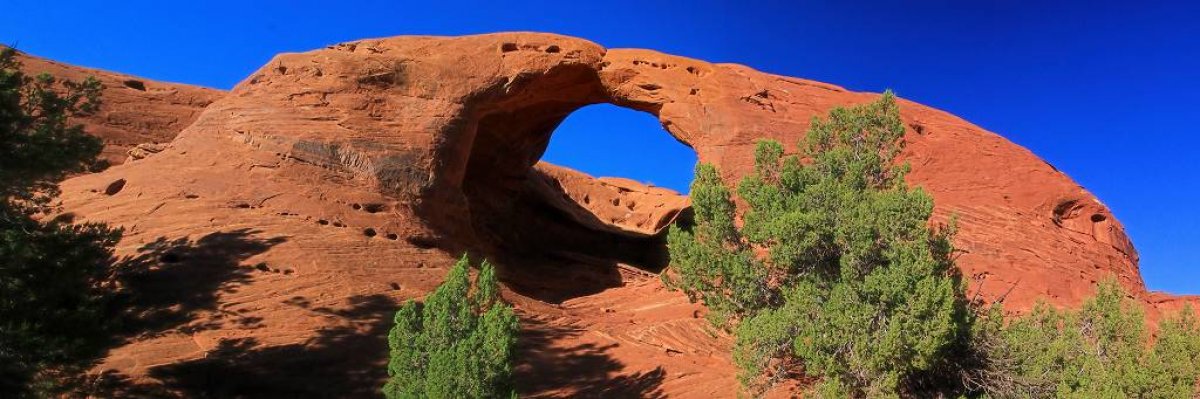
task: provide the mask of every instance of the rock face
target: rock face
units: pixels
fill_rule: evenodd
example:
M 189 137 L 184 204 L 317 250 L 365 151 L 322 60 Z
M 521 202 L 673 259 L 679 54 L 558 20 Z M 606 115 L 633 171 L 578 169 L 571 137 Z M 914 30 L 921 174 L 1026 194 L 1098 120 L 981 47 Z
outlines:
M 114 164 L 124 163 L 128 156 L 128 152 L 140 143 L 169 143 L 181 130 L 190 125 L 209 104 L 224 95 L 223 91 L 182 84 L 158 82 L 128 75 L 68 65 L 18 52 L 17 58 L 22 64 L 22 70 L 32 76 L 43 73 L 47 73 L 57 78 L 79 81 L 93 75 L 105 85 L 102 97 L 103 105 L 99 113 L 74 121 L 84 125 L 89 133 L 100 137 L 106 145 L 100 157 Z
M 688 215 L 686 197 L 619 179 L 599 179 L 538 162 L 555 128 L 570 112 L 593 103 L 609 103 L 656 115 L 667 132 L 694 149 L 702 162 L 714 163 L 731 184 L 752 168 L 754 141 L 769 137 L 793 146 L 801 139 L 811 118 L 832 108 L 870 102 L 877 96 L 811 81 L 762 73 L 740 65 L 711 63 L 644 50 L 608 49 L 584 40 L 550 34 L 508 33 L 461 37 L 401 37 L 351 42 L 305 53 L 280 55 L 209 107 L 164 150 L 139 152 L 141 159 L 63 183 L 65 205 L 82 219 L 111 222 L 128 228 L 119 252 L 151 266 L 134 281 L 143 283 L 146 323 L 96 369 L 116 371 L 138 384 L 160 385 L 181 395 L 321 396 L 371 395 L 383 377 L 384 339 L 396 302 L 424 295 L 441 280 L 448 266 L 463 250 L 495 261 L 524 322 L 517 384 L 526 395 L 733 397 L 736 385 L 727 336 L 707 328 L 702 308 L 663 288 L 654 274 L 665 265 L 662 227 Z M 903 159 L 913 166 L 909 182 L 933 194 L 939 220 L 958 216 L 960 264 L 975 293 L 1018 310 L 1043 297 L 1060 306 L 1080 303 L 1098 279 L 1114 274 L 1137 297 L 1149 300 L 1137 268 L 1137 254 L 1119 223 L 1098 199 L 1025 149 L 945 112 L 902 100 L 901 112 L 908 129 Z

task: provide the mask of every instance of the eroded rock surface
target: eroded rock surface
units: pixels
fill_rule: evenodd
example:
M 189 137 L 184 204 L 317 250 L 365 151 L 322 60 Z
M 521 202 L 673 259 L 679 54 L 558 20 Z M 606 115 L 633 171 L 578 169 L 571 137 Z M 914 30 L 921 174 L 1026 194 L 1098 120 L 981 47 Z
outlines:
M 106 145 L 100 157 L 114 164 L 124 163 L 128 156 L 127 152 L 142 143 L 168 143 L 182 130 L 193 122 L 207 105 L 224 95 L 223 91 L 183 84 L 160 82 L 123 74 L 69 65 L 18 52 L 17 58 L 22 64 L 22 70 L 31 76 L 46 73 L 61 79 L 73 80 L 79 82 L 93 75 L 105 85 L 102 97 L 103 105 L 98 113 L 74 121 L 83 124 L 88 132 L 101 138 Z
M 152 265 L 144 278 L 158 295 L 150 308 L 175 309 L 172 317 L 149 324 L 96 368 L 114 371 L 139 384 L 163 385 L 183 395 L 216 394 L 370 396 L 382 379 L 389 314 L 399 301 L 427 294 L 462 250 L 495 260 L 525 323 L 517 385 L 528 395 L 733 397 L 736 385 L 727 335 L 706 328 L 702 308 L 663 288 L 653 274 L 665 265 L 661 228 L 686 214 L 686 200 L 664 190 L 616 179 L 595 179 L 567 169 L 538 163 L 554 130 L 568 114 L 586 105 L 606 102 L 656 115 L 667 132 L 696 150 L 700 161 L 716 164 L 730 184 L 752 169 L 754 141 L 771 137 L 792 146 L 801 139 L 811 118 L 835 107 L 871 102 L 876 96 L 826 84 L 642 50 L 607 49 L 586 40 L 550 34 L 507 33 L 464 37 L 402 37 L 356 41 L 304 53 L 280 55 L 213 104 L 163 150 L 98 174 L 78 177 L 63 184 L 66 206 L 82 219 L 104 221 L 127 227 L 119 252 Z M 939 220 L 958 215 L 960 264 L 976 293 L 1019 310 L 1042 296 L 1059 306 L 1079 304 L 1099 279 L 1113 274 L 1140 299 L 1148 297 L 1137 268 L 1137 254 L 1115 216 L 1091 194 L 1025 149 L 945 112 L 902 100 L 901 109 L 908 131 L 903 159 L 913 165 L 909 181 L 934 195 Z M 119 180 L 123 188 L 109 195 L 105 189 Z

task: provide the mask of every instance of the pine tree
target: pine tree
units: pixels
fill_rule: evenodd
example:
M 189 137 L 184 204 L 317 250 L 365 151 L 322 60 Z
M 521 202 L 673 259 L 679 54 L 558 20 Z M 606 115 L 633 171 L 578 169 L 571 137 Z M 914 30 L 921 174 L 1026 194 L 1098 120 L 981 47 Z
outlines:
M 896 165 L 904 131 L 894 96 L 889 92 L 872 104 L 831 111 L 827 119 L 814 119 L 798 155 L 786 156 L 782 144 L 763 140 L 756 149 L 755 170 L 738 184 L 737 194 L 747 204 L 741 229 L 736 228 L 733 198 L 712 166 L 700 164 L 692 187 L 695 227 L 672 227 L 668 239 L 673 271 L 665 280 L 711 308 L 714 323 L 736 331 L 735 360 L 742 369 L 741 380 L 753 390 L 796 371 L 823 378 L 818 394 L 837 397 L 894 397 L 906 391 L 917 376 L 941 363 L 970 326 L 962 286 L 951 259 L 950 229 L 930 229 L 933 200 L 919 188 L 911 189 L 905 184 L 906 165 Z
M 492 398 L 513 396 L 510 363 L 518 329 L 517 319 L 511 307 L 501 302 L 494 268 L 485 261 L 472 287 L 469 274 L 470 262 L 465 255 L 454 266 L 443 283 L 422 302 L 407 301 L 394 316 L 395 324 L 388 337 L 391 353 L 388 368 L 389 379 L 382 392 L 389 398 Z

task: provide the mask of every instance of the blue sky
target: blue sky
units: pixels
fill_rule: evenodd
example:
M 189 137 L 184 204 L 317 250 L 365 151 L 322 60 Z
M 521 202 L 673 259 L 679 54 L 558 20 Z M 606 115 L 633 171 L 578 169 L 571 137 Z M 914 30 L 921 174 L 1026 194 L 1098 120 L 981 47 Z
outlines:
M 1200 2 L 1010 1 L 753 2 L 663 1 L 523 3 L 511 0 L 470 3 L 387 1 L 207 1 L 203 2 L 7 0 L 0 16 L 0 39 L 31 53 L 71 63 L 119 71 L 159 79 L 228 89 L 279 52 L 304 51 L 347 40 L 405 34 L 451 35 L 518 30 L 547 31 L 584 37 L 609 47 L 641 47 L 717 62 L 738 62 L 769 72 L 829 82 L 864 92 L 893 88 L 901 96 L 949 111 L 1025 146 L 1074 178 L 1108 204 L 1126 227 L 1141 254 L 1143 275 L 1151 289 L 1200 295 L 1200 117 Z M 610 107 L 591 107 L 573 114 L 556 135 L 546 159 L 600 175 L 615 174 L 671 187 L 684 187 L 690 175 L 690 155 L 648 116 Z M 619 150 L 630 155 L 615 161 L 607 155 Z

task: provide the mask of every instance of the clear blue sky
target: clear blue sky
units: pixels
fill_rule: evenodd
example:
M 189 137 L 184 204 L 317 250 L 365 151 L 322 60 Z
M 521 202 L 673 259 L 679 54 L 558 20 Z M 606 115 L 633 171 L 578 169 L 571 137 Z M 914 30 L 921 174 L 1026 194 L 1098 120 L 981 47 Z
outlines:
M 279 52 L 308 50 L 347 40 L 405 34 L 451 35 L 518 30 L 548 31 L 584 37 L 609 47 L 641 47 L 718 62 L 737 62 L 770 72 L 824 81 L 863 91 L 896 90 L 900 96 L 950 111 L 1034 151 L 1101 198 L 1125 225 L 1141 254 L 1143 275 L 1151 288 L 1181 293 L 1200 293 L 1200 127 L 1200 2 L 1126 2 L 961 1 L 813 2 L 690 1 L 671 4 L 664 1 L 522 3 L 510 0 L 472 3 L 387 1 L 85 1 L 7 0 L 0 15 L 0 41 L 17 44 L 22 50 L 70 63 L 115 70 L 160 79 L 228 89 Z M 547 159 L 599 175 L 617 174 L 670 187 L 685 187 L 691 167 L 689 155 L 648 116 L 607 107 L 593 107 L 574 114 L 555 137 Z M 616 162 L 607 156 L 618 149 L 646 151 Z M 643 138 L 636 146 L 613 136 Z

